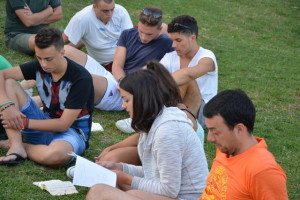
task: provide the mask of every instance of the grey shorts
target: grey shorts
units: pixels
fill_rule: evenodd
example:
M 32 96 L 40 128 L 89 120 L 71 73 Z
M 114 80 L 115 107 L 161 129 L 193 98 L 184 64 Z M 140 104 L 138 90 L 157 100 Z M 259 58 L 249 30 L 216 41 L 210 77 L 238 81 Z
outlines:
M 22 33 L 7 33 L 5 37 L 5 43 L 8 48 L 24 53 L 30 55 L 34 55 L 34 51 L 32 51 L 29 47 L 29 38 L 34 34 Z

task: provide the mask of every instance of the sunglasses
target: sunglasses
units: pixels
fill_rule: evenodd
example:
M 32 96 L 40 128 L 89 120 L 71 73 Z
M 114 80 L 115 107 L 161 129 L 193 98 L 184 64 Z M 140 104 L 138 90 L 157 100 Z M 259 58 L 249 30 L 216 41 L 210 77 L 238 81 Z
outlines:
M 185 29 L 187 29 L 191 30 L 191 27 L 178 23 L 173 24 L 175 25 L 173 26 L 178 27 Z
M 163 15 L 159 13 L 159 12 L 151 10 L 147 8 L 146 8 L 144 9 L 143 9 L 142 13 L 147 16 L 151 15 L 155 18 L 158 19 L 156 18 L 161 18 L 162 16 Z

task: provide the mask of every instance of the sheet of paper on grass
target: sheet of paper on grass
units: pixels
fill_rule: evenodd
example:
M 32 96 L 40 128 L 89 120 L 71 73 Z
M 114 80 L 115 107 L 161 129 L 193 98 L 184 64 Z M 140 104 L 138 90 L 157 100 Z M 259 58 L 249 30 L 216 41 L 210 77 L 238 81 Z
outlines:
M 101 166 L 84 158 L 73 153 L 73 155 L 75 154 L 77 159 L 76 160 L 75 170 L 74 171 L 73 184 L 78 186 L 91 187 L 96 184 L 100 183 L 109 185 L 113 187 L 116 187 L 116 180 L 117 178 L 116 173 Z

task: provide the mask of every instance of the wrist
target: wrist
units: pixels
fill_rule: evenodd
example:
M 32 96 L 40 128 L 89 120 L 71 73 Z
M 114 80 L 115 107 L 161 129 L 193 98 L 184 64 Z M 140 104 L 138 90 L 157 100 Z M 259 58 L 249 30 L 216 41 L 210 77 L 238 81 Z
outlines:
M 29 123 L 29 119 L 25 117 L 23 119 L 23 127 L 24 129 L 28 129 Z

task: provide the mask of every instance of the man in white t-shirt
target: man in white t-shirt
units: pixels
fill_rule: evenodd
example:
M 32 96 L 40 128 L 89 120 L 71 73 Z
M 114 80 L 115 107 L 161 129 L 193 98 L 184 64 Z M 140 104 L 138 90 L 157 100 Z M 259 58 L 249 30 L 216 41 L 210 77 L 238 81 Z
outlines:
M 178 85 L 182 86 L 190 82 L 195 80 L 202 97 L 202 102 L 200 108 L 196 109 L 191 105 L 193 111 L 197 113 L 199 122 L 204 128 L 205 126 L 204 119 L 202 110 L 205 104 L 213 97 L 217 94 L 218 86 L 218 67 L 216 58 L 213 52 L 204 48 L 199 46 L 197 42 L 198 30 L 197 21 L 193 17 L 186 15 L 175 17 L 168 26 L 168 35 L 172 38 L 175 51 L 167 54 L 160 61 L 168 70 L 172 75 Z M 199 102 L 194 102 L 198 105 Z M 187 102 L 189 103 L 193 104 L 193 102 Z
M 63 36 L 65 43 L 69 43 L 77 48 L 82 47 L 82 42 L 86 47 L 87 51 L 89 55 L 99 62 L 101 65 L 106 67 L 110 71 L 111 65 L 117 45 L 116 45 L 120 35 L 123 30 L 128 29 L 133 27 L 133 25 L 129 15 L 126 9 L 120 5 L 116 4 L 114 0 L 94 0 L 93 5 L 88 6 L 84 8 L 80 11 L 75 14 L 72 18 L 64 31 Z

